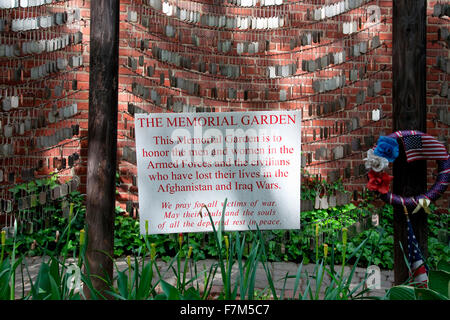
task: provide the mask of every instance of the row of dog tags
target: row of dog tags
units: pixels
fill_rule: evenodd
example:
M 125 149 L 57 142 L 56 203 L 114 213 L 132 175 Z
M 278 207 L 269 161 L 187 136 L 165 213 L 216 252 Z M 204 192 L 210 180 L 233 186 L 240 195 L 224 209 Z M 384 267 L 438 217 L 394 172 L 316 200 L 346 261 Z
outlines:
M 35 54 L 39 54 L 43 52 L 51 52 L 59 50 L 64 48 L 70 44 L 70 36 L 68 34 L 52 39 L 47 39 L 35 41 L 25 42 L 22 43 L 22 54 L 24 55 Z
M 23 119 L 19 121 L 18 120 L 12 121 L 8 114 L 7 123 L 3 126 L 2 120 L 0 123 L 0 135 L 6 138 L 11 138 L 15 134 L 20 135 L 24 135 L 26 131 L 33 129 L 42 128 L 45 124 L 45 118 L 42 113 L 37 117 L 32 118 L 28 112 L 28 115 Z
M 123 152 L 122 159 L 133 164 L 135 164 L 137 163 L 136 156 L 136 152 L 134 149 L 127 146 L 124 146 L 123 148 Z
M 287 25 L 286 17 L 281 17 L 277 16 L 273 17 L 232 17 L 212 15 L 202 15 L 200 21 L 201 24 L 211 27 L 246 30 L 247 29 L 259 30 L 266 29 L 273 29 L 280 28 Z
M 213 107 L 197 106 L 183 103 L 183 102 L 178 100 L 174 102 L 172 96 L 169 96 L 167 100 L 167 109 L 172 111 L 176 113 L 197 113 L 206 112 L 210 113 L 211 112 L 215 112 L 215 110 Z
M 335 112 L 344 109 L 347 105 L 347 99 L 345 96 L 341 96 L 332 101 L 326 102 L 322 104 L 318 104 L 314 107 L 311 103 L 308 107 L 308 116 L 312 118 L 315 108 L 315 116 L 320 116 Z
M 370 49 L 375 49 L 382 45 L 379 36 L 374 36 L 371 40 L 365 41 L 355 44 L 354 45 L 350 47 L 350 55 L 354 57 L 358 57 L 362 54 L 366 54 L 369 48 Z
M 57 58 L 56 60 L 52 60 L 48 61 L 45 63 L 35 67 L 31 68 L 30 73 L 30 77 L 33 81 L 34 80 L 44 77 L 52 73 L 58 72 L 66 69 L 68 65 L 68 60 L 65 58 Z
M 74 8 L 67 11 L 61 12 L 57 12 L 52 14 L 32 17 L 21 19 L 10 19 L 9 17 L 1 18 L 0 21 L 0 31 L 9 31 L 18 32 L 52 28 L 50 27 L 56 26 L 69 25 L 76 21 L 81 21 L 81 12 L 79 8 Z
M 32 128 L 32 121 L 30 117 L 29 116 L 24 119 L 19 121 L 20 120 L 17 120 L 13 123 L 12 124 L 9 118 L 7 123 L 3 128 L 0 120 L 0 128 L 3 133 L 3 137 L 8 138 L 9 138 L 13 137 L 13 133 L 21 136 L 25 134 L 25 132 L 31 130 Z
M 68 156 L 67 159 L 63 156 L 59 157 L 54 157 L 53 160 L 53 168 L 60 170 L 66 169 L 67 167 L 72 168 L 75 164 L 75 163 L 80 157 L 78 153 L 72 153 L 74 154 Z M 48 157 L 47 164 L 48 168 L 50 168 L 50 160 Z
M 78 107 L 77 103 L 73 103 L 69 105 L 58 110 L 56 109 L 56 105 L 53 106 L 53 110 L 51 110 L 48 114 L 48 122 L 51 123 L 55 123 L 59 121 L 73 117 L 74 115 L 78 113 Z
M 191 23 L 200 23 L 203 25 L 211 27 L 233 29 L 239 29 L 243 30 L 248 29 L 272 29 L 282 27 L 287 24 L 286 18 L 277 16 L 273 17 L 239 17 L 223 16 L 207 14 L 202 14 L 197 11 L 193 11 L 180 8 L 167 2 L 161 2 L 160 0 L 150 1 L 150 5 L 158 11 L 162 11 L 166 16 L 174 16 L 183 21 Z M 132 22 L 137 22 L 137 12 L 133 11 L 128 11 L 128 19 Z
M 187 113 L 207 112 L 214 112 L 214 108 L 208 107 L 200 107 L 188 104 L 185 104 L 180 101 L 175 101 L 172 107 L 172 111 L 176 113 L 182 113 L 180 112 Z
M 340 88 L 344 87 L 346 83 L 346 79 L 345 75 L 340 75 L 329 79 L 321 80 L 314 80 L 312 84 L 313 89 L 315 93 L 321 93 L 334 90 L 338 88 Z
M 152 48 L 152 53 L 155 58 L 163 62 L 170 63 L 182 68 L 191 69 L 192 67 L 192 62 L 191 58 L 181 56 L 179 53 L 161 49 L 154 45 Z M 217 70 L 217 65 L 212 63 L 213 64 L 209 64 L 209 74 L 215 74 L 219 71 L 222 76 L 229 78 L 238 78 L 241 74 L 240 65 L 223 64 L 219 64 L 219 70 Z M 128 57 L 128 65 L 134 72 L 137 68 L 138 64 L 138 60 L 132 57 Z M 295 74 L 296 67 L 292 68 L 288 66 L 289 70 L 286 74 L 287 69 L 279 73 L 285 76 Z M 199 61 L 198 66 L 198 71 L 204 73 L 206 72 L 206 63 Z M 143 66 L 143 55 L 139 59 L 139 65 Z M 277 66 L 275 67 L 267 67 L 269 68 L 273 68 L 275 73 L 275 69 L 283 66 Z M 219 42 L 224 46 L 226 42 Z M 268 75 L 272 74 L 270 70 L 268 70 Z M 227 45 L 231 47 L 231 42 Z
M 450 46 L 450 30 L 446 27 L 441 27 L 438 32 L 438 39 L 447 43 L 447 46 Z
M 326 209 L 344 205 L 349 204 L 351 200 L 351 197 L 349 193 L 336 192 L 336 194 L 328 195 L 330 196 L 325 195 L 322 197 L 319 196 L 321 195 L 317 195 L 314 202 L 314 209 Z
M 15 91 L 13 95 L 8 95 L 8 93 L 4 94 L 5 95 L 0 96 L 2 99 L 2 110 L 5 111 L 9 111 L 12 109 L 17 109 L 19 106 L 19 102 L 20 100 L 18 95 L 17 94 Z
M 256 42 L 240 42 L 236 44 L 236 48 L 237 54 L 242 55 L 240 54 L 247 53 L 252 54 L 265 51 L 266 47 L 264 43 Z
M 25 210 L 39 205 L 43 205 L 49 201 L 58 199 L 66 196 L 70 193 L 77 190 L 80 183 L 79 179 L 73 179 L 67 182 L 45 190 L 40 191 L 39 193 L 24 197 L 19 198 L 17 201 L 17 207 L 19 211 Z
M 77 32 L 73 34 L 66 34 L 62 36 L 51 39 L 45 39 L 41 40 L 33 41 L 22 42 L 21 49 L 18 44 L 0 44 L 0 57 L 18 57 L 22 55 L 39 54 L 43 52 L 53 52 L 64 48 L 72 44 L 78 44 L 82 42 L 82 32 Z
M 439 93 L 441 97 L 450 99 L 450 94 L 449 83 L 448 81 L 444 81 L 441 85 L 440 93 Z
M 12 141 L 9 143 L 4 143 L 0 144 L 0 155 L 4 157 L 14 156 L 14 145 Z
M 50 60 L 45 63 L 30 69 L 30 80 L 36 80 L 43 77 L 47 76 L 52 73 L 54 73 L 65 70 L 69 66 L 72 68 L 76 68 L 82 66 L 83 62 L 83 55 L 76 55 L 69 58 L 70 59 L 62 58 L 58 58 L 55 60 Z
M 303 60 L 302 63 L 302 69 L 303 71 L 312 72 L 323 69 L 330 65 L 335 64 L 341 64 L 345 62 L 346 58 L 345 50 L 340 52 L 334 53 L 330 53 L 328 54 L 313 60 Z
M 367 91 L 367 96 L 370 97 L 374 97 L 381 92 L 382 88 L 381 82 L 382 81 L 378 80 L 368 85 Z M 356 97 L 356 104 L 359 105 L 364 104 L 366 99 L 366 92 L 363 88 L 357 92 Z
M 450 59 L 442 56 L 438 56 L 436 59 L 436 64 L 437 68 L 438 68 L 442 71 L 446 73 L 450 74 Z
M 23 19 L 13 19 L 11 22 L 11 29 L 13 32 L 24 31 L 37 30 L 39 29 L 50 28 L 57 25 L 65 25 L 68 21 L 68 16 L 67 12 L 57 12 L 57 13 L 35 17 L 31 17 Z
M 132 93 L 137 96 L 139 96 L 145 99 L 146 100 L 150 99 L 153 103 L 157 105 L 161 105 L 161 95 L 155 90 L 144 86 L 136 82 L 132 82 Z
M 338 122 L 333 126 L 329 128 L 327 127 L 320 127 L 320 139 L 327 139 L 332 137 L 332 130 L 335 135 L 347 133 L 356 130 L 360 128 L 359 117 L 355 117 L 350 120 L 345 121 L 345 123 L 341 122 L 339 131 L 339 127 Z M 380 120 L 384 117 L 383 112 L 381 108 L 378 108 L 368 112 L 368 118 L 375 122 Z M 313 131 L 313 140 L 316 141 L 317 137 L 316 130 L 315 128 Z M 356 151 L 358 150 L 353 150 Z
M 129 102 L 127 108 L 128 113 L 133 116 L 134 116 L 135 113 L 147 113 L 144 109 L 134 104 Z M 127 127 L 127 118 L 125 118 L 125 127 Z
M 229 3 L 236 6 L 247 7 L 256 7 L 258 3 L 262 6 L 268 6 L 281 5 L 283 4 L 283 0 L 228 0 L 228 4 Z
M 296 64 L 287 64 L 289 65 L 284 65 L 268 66 L 266 69 L 266 73 L 267 77 L 271 78 L 280 77 L 285 77 L 290 76 L 296 74 L 297 70 L 297 68 Z
M 358 25 L 357 21 L 352 21 L 348 22 L 344 22 L 342 26 L 342 31 L 344 35 L 347 35 L 355 33 L 358 31 Z
M 442 108 L 438 108 L 437 113 L 437 120 L 438 120 L 448 125 L 450 125 L 450 114 L 448 111 L 448 107 L 440 107 Z M 445 140 L 446 142 L 446 139 Z
M 381 80 L 376 80 L 368 85 L 367 89 L 367 93 L 368 97 L 374 97 L 381 92 L 382 88 L 382 85 Z
M 172 87 L 179 88 L 179 89 L 187 91 L 190 95 L 197 95 L 197 97 L 200 93 L 200 85 L 197 83 L 191 80 L 185 79 L 184 78 L 171 76 L 169 72 L 169 80 Z
M 433 9 L 433 14 L 431 14 L 435 17 L 439 17 L 441 18 L 445 16 L 446 16 L 450 17 L 450 4 L 446 3 L 447 4 L 440 3 L 436 3 Z
M 372 0 L 346 0 L 342 1 L 315 9 L 313 15 L 313 20 L 318 21 L 334 17 L 359 7 L 366 3 L 370 2 Z
M 43 5 L 50 4 L 58 2 L 62 2 L 64 0 L 0 0 L 0 9 L 12 9 L 21 7 L 22 8 L 41 6 Z
M 317 148 L 312 152 L 305 152 L 302 156 L 302 167 L 305 167 L 313 163 L 313 154 L 315 160 L 323 160 L 327 161 L 332 160 L 338 160 L 348 156 L 355 152 L 362 150 L 361 139 L 359 138 L 354 138 L 351 143 L 346 144 L 330 149 L 325 147 L 321 147 Z M 375 139 L 373 135 L 364 136 L 364 145 L 366 149 L 373 147 L 374 139 Z M 362 165 L 362 170 L 365 170 L 363 163 Z M 346 128 L 347 133 L 350 128 Z M 357 172 L 356 168 L 354 172 Z M 360 176 L 358 174 L 354 176 Z
M 79 134 L 79 125 L 72 125 L 69 127 L 67 127 L 56 130 L 56 131 L 53 135 L 36 137 L 36 146 L 38 149 L 47 148 L 54 146 L 67 139 L 71 139 L 74 136 Z
M 313 211 L 315 209 L 326 209 L 349 204 L 351 200 L 351 194 L 344 193 L 340 192 L 335 192 L 337 193 L 329 196 L 325 195 L 321 197 L 319 195 L 313 200 L 305 199 L 307 200 L 301 200 L 301 212 Z

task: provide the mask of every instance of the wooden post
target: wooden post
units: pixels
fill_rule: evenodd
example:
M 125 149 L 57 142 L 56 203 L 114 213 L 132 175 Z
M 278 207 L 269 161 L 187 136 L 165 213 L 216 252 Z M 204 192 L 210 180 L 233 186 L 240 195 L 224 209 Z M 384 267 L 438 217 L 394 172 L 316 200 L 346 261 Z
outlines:
M 108 276 L 112 279 L 113 271 L 113 262 L 103 251 L 113 256 L 114 234 L 115 192 L 117 137 L 118 89 L 119 30 L 119 0 L 96 0 L 90 2 L 91 8 L 90 14 L 91 20 L 90 28 L 89 105 L 88 138 L 87 198 L 87 205 L 86 220 L 88 241 L 86 255 L 91 274 L 103 277 Z M 106 284 L 92 275 L 91 280 L 95 289 L 103 292 Z M 86 289 L 86 294 L 90 296 Z
M 426 133 L 426 14 L 427 0 L 394 0 L 393 5 L 393 130 L 418 130 Z M 400 156 L 394 163 L 394 179 L 393 192 L 399 195 L 410 196 L 424 193 L 427 187 L 426 170 L 426 161 L 416 161 L 408 164 L 401 145 Z M 408 277 L 408 270 L 404 260 L 404 254 L 407 255 L 407 241 L 406 220 L 402 208 L 394 208 L 394 276 L 396 285 L 403 283 Z M 424 255 L 427 256 L 427 218 L 426 213 L 422 210 L 410 217 L 414 231 Z M 399 242 L 401 242 L 405 253 L 400 247 Z

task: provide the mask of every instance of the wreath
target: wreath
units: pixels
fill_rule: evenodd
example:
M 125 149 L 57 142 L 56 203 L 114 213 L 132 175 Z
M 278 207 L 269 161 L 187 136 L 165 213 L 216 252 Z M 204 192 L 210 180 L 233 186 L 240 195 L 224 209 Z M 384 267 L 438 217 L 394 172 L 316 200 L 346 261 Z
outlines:
M 398 131 L 386 136 L 381 136 L 374 148 L 368 150 L 365 160 L 365 167 L 369 170 L 368 175 L 369 179 L 367 186 L 369 190 L 380 192 L 380 198 L 387 203 L 394 205 L 405 207 L 415 213 L 422 207 L 428 212 L 428 205 L 433 201 L 437 200 L 446 190 L 450 180 L 450 157 L 444 145 L 432 136 L 418 131 Z M 418 160 L 436 160 L 438 165 L 438 175 L 435 183 L 426 193 L 415 196 L 407 197 L 400 196 L 389 192 L 389 186 L 393 177 L 382 171 L 388 168 L 390 162 L 394 162 L 399 154 L 399 142 L 403 143 L 407 162 L 412 162 Z

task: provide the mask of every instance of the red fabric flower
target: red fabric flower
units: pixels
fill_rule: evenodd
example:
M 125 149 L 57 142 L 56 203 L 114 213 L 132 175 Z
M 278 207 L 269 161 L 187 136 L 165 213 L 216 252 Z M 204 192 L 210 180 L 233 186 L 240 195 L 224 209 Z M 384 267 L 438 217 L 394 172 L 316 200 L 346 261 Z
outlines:
M 376 172 L 372 170 L 368 172 L 369 180 L 367 186 L 369 190 L 374 191 L 378 191 L 379 193 L 386 194 L 389 190 L 390 181 L 394 178 L 385 172 Z

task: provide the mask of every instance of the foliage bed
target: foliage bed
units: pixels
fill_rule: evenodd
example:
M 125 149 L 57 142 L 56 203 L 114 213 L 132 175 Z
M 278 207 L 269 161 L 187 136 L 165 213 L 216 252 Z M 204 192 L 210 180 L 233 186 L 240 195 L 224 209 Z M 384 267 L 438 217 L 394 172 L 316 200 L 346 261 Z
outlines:
M 348 250 L 352 250 L 359 246 L 366 237 L 372 237 L 371 241 L 379 242 L 378 250 L 373 254 L 367 250 L 362 251 L 358 265 L 362 267 L 371 259 L 373 263 L 383 269 L 393 269 L 393 206 L 386 205 L 381 208 L 376 208 L 372 205 L 373 195 L 363 194 L 359 196 L 364 200 L 356 207 L 352 204 L 343 206 L 306 212 L 301 213 L 301 230 L 262 231 L 267 242 L 267 257 L 269 261 L 287 261 L 308 263 L 316 260 L 316 227 L 323 237 L 318 237 L 320 244 L 335 244 L 335 255 L 337 260 L 341 259 L 343 250 L 341 242 L 343 227 L 349 227 L 362 218 L 369 217 L 376 211 L 379 215 L 379 225 L 384 231 L 383 239 L 377 239 L 381 234 L 371 232 L 371 228 L 349 238 Z M 41 255 L 47 252 L 58 254 L 75 251 L 79 244 L 79 233 L 84 225 L 85 208 L 83 204 L 84 196 L 78 192 L 71 192 L 68 197 L 68 201 L 74 204 L 74 210 L 77 214 L 72 222 L 72 227 L 68 237 L 58 238 L 57 233 L 61 233 L 67 225 L 67 217 L 63 216 L 60 202 L 49 202 L 38 212 L 28 209 L 36 228 L 33 234 L 21 233 L 16 238 L 16 249 L 19 254 L 34 255 Z M 139 221 L 130 217 L 121 209 L 116 207 L 114 251 L 116 257 L 135 254 L 145 246 L 143 238 L 139 233 Z M 450 259 L 450 246 L 438 240 L 438 232 L 448 229 L 450 218 L 449 214 L 438 214 L 432 213 L 429 217 L 429 263 L 435 266 L 440 258 Z M 217 247 L 212 233 L 191 233 L 184 235 L 184 249 L 192 247 L 194 260 L 216 257 Z M 148 242 L 154 243 L 158 256 L 167 261 L 174 257 L 178 249 L 178 234 L 170 235 L 148 235 Z M 317 187 L 319 182 L 328 192 L 342 190 L 342 184 L 329 184 L 309 178 L 303 185 L 302 199 L 313 199 L 319 191 Z M 13 191 L 18 195 L 27 192 L 31 194 L 43 186 L 52 186 L 56 184 L 56 177 L 31 184 L 17 186 Z M 243 253 L 247 258 L 251 250 L 250 245 L 257 236 L 253 231 L 241 232 L 246 240 Z M 50 228 L 42 228 L 44 216 L 46 213 L 51 219 Z M 7 253 L 11 251 L 12 239 L 7 239 Z M 318 257 L 322 256 L 323 252 L 318 252 Z

